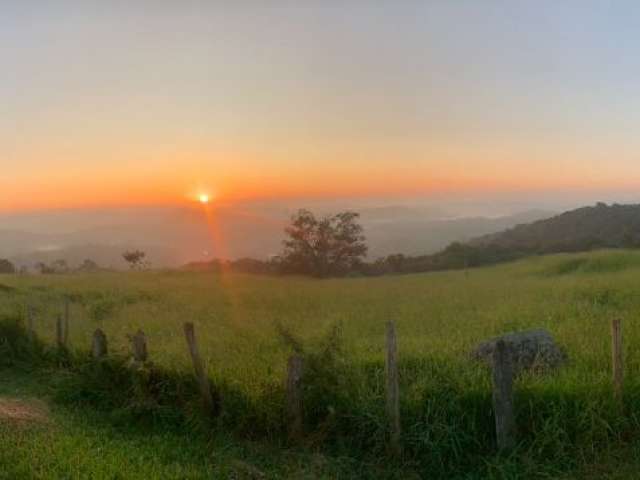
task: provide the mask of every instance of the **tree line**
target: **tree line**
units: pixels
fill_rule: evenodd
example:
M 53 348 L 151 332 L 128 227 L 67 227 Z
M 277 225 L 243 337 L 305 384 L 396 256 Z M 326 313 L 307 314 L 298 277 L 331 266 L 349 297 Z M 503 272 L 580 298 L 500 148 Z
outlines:
M 58 259 L 49 263 L 41 262 L 37 262 L 32 268 L 37 272 L 43 274 L 64 274 L 76 272 L 79 273 L 89 273 L 103 270 L 96 262 L 90 259 L 86 259 L 80 264 L 74 267 L 70 266 L 66 260 L 62 259 Z M 0 274 L 24 274 L 29 273 L 29 269 L 25 266 L 16 267 L 9 259 L 0 259 Z
M 64 259 L 58 259 L 48 263 L 40 261 L 33 265 L 33 270 L 38 273 L 43 274 L 91 273 L 108 270 L 107 268 L 101 267 L 98 263 L 91 259 L 86 259 L 78 265 L 72 266 Z M 121 256 L 132 270 L 145 270 L 150 268 L 151 264 L 146 258 L 146 252 L 137 250 L 127 250 Z M 0 274 L 24 274 L 29 273 L 29 269 L 25 266 L 16 267 L 9 259 L 0 259 Z

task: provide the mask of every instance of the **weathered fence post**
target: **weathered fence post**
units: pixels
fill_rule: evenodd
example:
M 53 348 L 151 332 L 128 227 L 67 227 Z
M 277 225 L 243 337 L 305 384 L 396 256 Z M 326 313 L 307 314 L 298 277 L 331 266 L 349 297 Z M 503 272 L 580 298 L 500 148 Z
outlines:
M 58 315 L 56 319 L 56 341 L 59 348 L 63 348 L 66 346 L 65 341 L 65 339 L 63 329 L 63 320 L 61 315 Z
M 92 346 L 92 354 L 94 358 L 98 359 L 103 357 L 107 355 L 108 351 L 108 345 L 107 338 L 104 332 L 99 328 L 95 330 L 93 335 Z
M 33 307 L 31 303 L 28 303 L 26 307 L 26 324 L 27 332 L 31 338 L 35 336 L 34 319 L 34 311 Z
M 70 301 L 68 297 L 65 297 L 64 302 L 64 314 L 63 337 L 63 341 L 65 345 L 67 345 L 68 339 L 69 326 L 70 308 Z
M 614 394 L 617 400 L 621 402 L 622 401 L 623 387 L 623 378 L 624 374 L 623 369 L 623 345 L 621 320 L 617 318 L 612 320 L 611 326 L 612 340 L 612 368 L 613 380 Z
M 195 332 L 193 323 L 187 321 L 184 325 L 184 332 L 195 372 L 199 385 L 204 406 L 207 412 L 211 413 L 213 415 L 217 415 L 217 406 L 212 392 L 212 388 L 199 352 L 195 336 Z
M 302 356 L 298 354 L 293 354 L 288 358 L 286 388 L 286 410 L 288 423 L 289 437 L 292 439 L 300 438 L 303 434 L 303 404 L 302 383 L 304 364 Z
M 498 340 L 495 345 L 493 356 L 493 403 L 496 429 L 497 445 L 499 450 L 509 449 L 515 446 L 515 439 L 516 431 L 513 402 L 513 370 L 512 355 L 506 343 L 502 340 Z
M 385 362 L 386 384 L 386 395 L 387 413 L 389 425 L 389 438 L 391 451 L 395 454 L 400 453 L 400 442 L 401 432 L 399 390 L 399 380 L 397 360 L 397 345 L 395 327 L 394 322 L 390 321 L 386 325 L 386 355 Z
M 142 330 L 138 330 L 138 331 L 132 338 L 133 354 L 135 362 L 145 362 L 148 357 L 146 337 Z

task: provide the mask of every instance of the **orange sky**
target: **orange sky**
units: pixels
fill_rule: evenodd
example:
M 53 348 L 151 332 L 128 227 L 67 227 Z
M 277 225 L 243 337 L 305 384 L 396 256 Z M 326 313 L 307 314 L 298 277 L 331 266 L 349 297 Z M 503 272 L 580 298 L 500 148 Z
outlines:
M 45 162 L 38 156 L 45 152 L 24 152 L 22 160 L 16 155 L 16 175 L 0 178 L 4 210 L 114 205 L 155 204 L 178 204 L 197 200 L 199 194 L 206 193 L 219 202 L 285 197 L 350 197 L 423 196 L 445 193 L 464 193 L 582 191 L 612 188 L 633 189 L 634 176 L 625 177 L 597 158 L 601 153 L 582 149 L 546 151 L 540 147 L 534 152 L 518 151 L 519 145 L 491 145 L 487 142 L 464 147 L 408 145 L 334 145 L 329 144 L 312 149 L 291 141 L 291 151 L 283 152 L 276 149 L 233 151 L 232 147 L 197 153 L 186 142 L 183 146 L 134 148 L 120 152 L 94 150 L 83 146 L 61 152 L 50 146 Z M 553 156 L 561 157 L 550 167 L 546 159 Z
M 640 60 L 624 45 L 634 45 L 634 16 L 607 6 L 601 10 L 554 4 L 523 6 L 457 4 L 453 2 L 383 2 L 377 7 L 356 3 L 344 7 L 270 8 L 255 6 L 219 8 L 212 4 L 193 9 L 170 3 L 160 5 L 152 12 L 139 6 L 122 4 L 108 8 L 20 5 L 16 2 L 0 17 L 0 51 L 3 73 L 0 77 L 0 210 L 144 204 L 172 204 L 191 201 L 201 192 L 212 194 L 219 202 L 277 197 L 427 196 L 438 193 L 561 192 L 640 188 L 640 143 L 636 133 L 640 118 L 636 79 L 640 76 Z
M 534 164 L 518 173 L 510 169 L 501 171 L 498 164 L 489 171 L 485 165 L 483 172 L 465 171 L 456 167 L 433 169 L 406 161 L 408 166 L 389 169 L 386 165 L 348 163 L 337 167 L 333 164 L 323 165 L 294 165 L 287 169 L 268 171 L 241 167 L 251 163 L 243 159 L 229 160 L 230 168 L 224 169 L 202 167 L 206 160 L 192 163 L 177 158 L 160 167 L 153 169 L 145 168 L 145 164 L 126 167 L 96 168 L 90 164 L 76 169 L 45 171 L 36 177 L 3 184 L 3 210 L 121 205 L 178 204 L 195 201 L 200 194 L 205 193 L 211 196 L 213 201 L 223 202 L 267 198 L 302 197 L 367 197 L 422 196 L 445 193 L 484 193 L 507 192 L 586 191 L 606 188 L 633 189 L 633 179 L 626 180 L 595 173 L 571 179 L 570 166 L 558 166 L 556 176 L 548 177 L 544 169 L 536 168 Z M 232 168 L 235 162 L 241 168 Z M 231 153 L 225 158 L 234 158 Z

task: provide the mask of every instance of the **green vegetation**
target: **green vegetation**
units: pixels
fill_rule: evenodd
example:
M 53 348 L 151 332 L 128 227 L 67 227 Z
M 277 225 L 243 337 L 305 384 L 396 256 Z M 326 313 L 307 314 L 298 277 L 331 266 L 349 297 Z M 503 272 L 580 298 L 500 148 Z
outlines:
M 296 273 L 321 277 L 332 276 L 374 276 L 403 273 L 420 273 L 460 269 L 498 264 L 536 255 L 583 252 L 601 249 L 640 247 L 640 205 L 609 205 L 600 203 L 593 207 L 584 207 L 549 218 L 473 239 L 466 243 L 454 242 L 439 252 L 429 255 L 409 256 L 402 254 L 393 254 L 368 262 L 362 261 L 367 249 L 364 231 L 357 221 L 359 214 L 346 212 L 319 220 L 310 212 L 302 210 L 292 218 L 292 223 L 286 230 L 285 250 L 281 256 L 270 261 L 247 259 L 232 261 L 215 260 L 184 265 L 184 271 L 224 271 L 240 273 Z M 622 268 L 626 268 L 624 260 L 617 259 Z
M 308 274 L 322 278 L 330 276 L 341 276 L 353 271 L 360 266 L 368 250 L 363 233 L 363 228 L 358 222 L 359 214 L 351 211 L 342 212 L 335 215 L 318 218 L 311 212 L 303 209 L 298 211 L 291 219 L 291 223 L 285 230 L 287 237 L 284 243 L 280 269 L 286 273 Z
M 599 202 L 596 206 L 576 209 L 551 218 L 517 226 L 500 232 L 487 235 L 474 239 L 466 243 L 454 242 L 440 252 L 430 255 L 416 256 L 392 255 L 367 265 L 363 272 L 368 274 L 426 272 L 482 266 L 515 260 L 534 255 L 590 251 L 595 249 L 612 248 L 636 248 L 640 246 L 640 205 L 607 205 Z
M 127 424 L 89 408 L 72 409 L 51 401 L 48 408 L 34 398 L 48 398 L 63 373 L 26 371 L 14 368 L 0 370 L 0 399 L 14 402 L 19 400 L 28 409 L 45 410 L 44 418 L 31 422 L 18 419 L 7 421 L 2 417 L 0 404 L 0 480 L 77 478 L 98 480 L 125 479 L 221 479 L 290 478 L 351 478 L 361 471 L 371 478 L 375 478 L 374 473 L 366 467 L 346 460 L 330 460 L 317 453 L 298 452 L 249 441 L 241 441 L 220 433 L 210 433 L 206 435 L 189 428 Z
M 43 426 L 28 434 L 11 432 L 1 441 L 19 451 L 18 472 L 29 472 L 28 458 L 33 457 L 33 477 L 59 476 L 64 462 L 59 451 L 32 454 L 29 449 L 51 437 L 68 444 L 77 476 L 93 468 L 108 472 L 108 461 L 131 465 L 131 477 L 203 478 L 226 464 L 225 455 L 255 465 L 270 478 L 286 478 L 295 472 L 303 478 L 389 478 L 415 476 L 430 478 L 575 478 L 612 476 L 640 463 L 640 445 L 635 440 L 640 432 L 640 379 L 633 374 L 640 366 L 634 347 L 640 341 L 638 279 L 640 272 L 640 252 L 622 250 L 537 257 L 515 263 L 470 271 L 468 276 L 459 271 L 389 277 L 318 280 L 308 278 L 179 272 L 145 272 L 78 274 L 51 276 L 0 276 L 0 317 L 9 323 L 22 316 L 27 302 L 35 306 L 37 335 L 45 342 L 41 349 L 10 348 L 16 341 L 0 342 L 5 377 L 22 365 L 43 381 L 30 394 L 41 397 L 38 387 L 49 392 L 59 428 Z M 524 375 L 516 381 L 516 405 L 520 444 L 513 453 L 495 454 L 489 371 L 469 360 L 468 353 L 477 342 L 500 333 L 533 327 L 548 328 L 571 359 L 567 366 L 548 376 Z M 403 426 L 403 458 L 393 460 L 385 449 L 383 326 L 388 319 L 396 320 L 399 346 Z M 305 393 L 307 440 L 301 445 L 288 444 L 284 427 L 283 379 L 287 357 L 294 348 L 303 351 L 309 365 Z M 222 392 L 224 414 L 220 419 L 208 424 L 199 412 L 181 323 L 194 321 L 201 352 L 208 364 L 210 377 Z M 625 414 L 615 405 L 610 386 L 610 319 L 615 316 L 623 318 L 626 354 Z M 147 333 L 152 368 L 142 380 L 127 367 L 128 337 L 140 327 Z M 64 356 L 53 349 L 54 321 L 66 296 L 72 299 L 70 352 Z M 108 334 L 112 358 L 99 370 L 85 353 L 98 326 Z M 89 435 L 106 436 L 105 462 L 91 454 Z M 180 449 L 186 444 L 183 464 L 162 464 L 162 452 Z M 190 458 L 197 458 L 210 440 L 209 458 L 218 450 L 222 456 L 190 468 Z M 134 447 L 142 431 L 150 431 L 155 441 Z M 321 458 L 323 467 L 299 466 L 314 456 Z M 21 334 L 5 327 L 4 338 Z M 149 462 L 133 461 L 137 453 Z

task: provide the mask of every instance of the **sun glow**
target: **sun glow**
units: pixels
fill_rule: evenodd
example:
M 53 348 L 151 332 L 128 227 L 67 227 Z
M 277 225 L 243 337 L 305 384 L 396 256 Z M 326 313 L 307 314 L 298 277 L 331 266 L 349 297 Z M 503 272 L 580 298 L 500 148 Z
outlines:
M 208 204 L 210 201 L 210 196 L 207 194 L 203 194 L 200 194 L 198 198 L 200 203 L 204 204 Z

